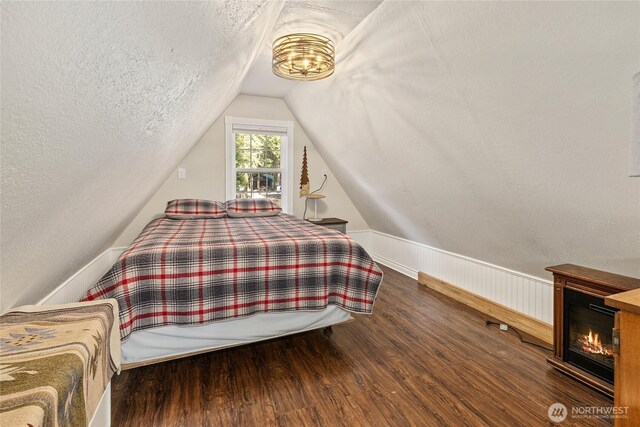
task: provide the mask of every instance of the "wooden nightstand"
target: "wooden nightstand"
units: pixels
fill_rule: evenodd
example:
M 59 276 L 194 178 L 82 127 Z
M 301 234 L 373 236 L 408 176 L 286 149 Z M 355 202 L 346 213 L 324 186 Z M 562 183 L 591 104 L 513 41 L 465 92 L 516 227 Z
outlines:
M 344 234 L 346 234 L 346 228 L 348 221 L 342 219 L 336 218 L 323 218 L 322 221 L 316 222 L 306 220 L 314 224 L 315 224 L 339 231 Z

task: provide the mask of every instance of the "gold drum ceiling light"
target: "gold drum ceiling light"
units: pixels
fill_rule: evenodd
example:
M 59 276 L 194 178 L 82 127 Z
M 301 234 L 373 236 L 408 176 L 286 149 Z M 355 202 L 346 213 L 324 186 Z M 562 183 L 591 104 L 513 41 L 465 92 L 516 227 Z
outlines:
M 335 50 L 333 42 L 328 38 L 317 34 L 305 33 L 294 33 L 277 38 L 273 43 L 272 70 L 278 76 L 286 79 L 311 81 L 325 78 L 333 74 L 335 66 Z

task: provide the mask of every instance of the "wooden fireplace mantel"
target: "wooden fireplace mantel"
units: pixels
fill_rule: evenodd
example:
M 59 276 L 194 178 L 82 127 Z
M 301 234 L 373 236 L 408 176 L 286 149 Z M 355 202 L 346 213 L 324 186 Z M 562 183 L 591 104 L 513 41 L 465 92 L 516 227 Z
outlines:
M 600 298 L 605 298 L 635 289 L 640 289 L 640 279 L 602 271 L 572 264 L 564 264 L 555 266 L 547 267 L 546 270 L 552 272 L 554 276 L 554 355 L 546 360 L 558 369 L 567 374 L 611 397 L 614 397 L 614 388 L 611 384 L 573 366 L 564 362 L 563 351 L 564 299 L 565 289 L 569 289 Z
M 555 275 L 562 276 L 567 279 L 573 279 L 582 282 L 586 282 L 592 286 L 595 286 L 609 292 L 609 294 L 618 293 L 640 288 L 640 279 L 608 272 L 593 269 L 572 264 L 563 264 L 546 268 L 544 269 L 551 272 Z

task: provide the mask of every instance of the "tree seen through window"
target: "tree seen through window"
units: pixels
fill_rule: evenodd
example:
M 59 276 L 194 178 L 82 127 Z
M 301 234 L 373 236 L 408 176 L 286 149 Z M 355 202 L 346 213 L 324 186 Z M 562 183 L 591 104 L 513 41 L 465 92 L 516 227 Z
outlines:
M 281 136 L 240 133 L 235 133 L 235 142 L 236 182 L 236 198 L 267 198 L 280 205 L 282 188 L 281 157 L 281 144 L 282 140 Z

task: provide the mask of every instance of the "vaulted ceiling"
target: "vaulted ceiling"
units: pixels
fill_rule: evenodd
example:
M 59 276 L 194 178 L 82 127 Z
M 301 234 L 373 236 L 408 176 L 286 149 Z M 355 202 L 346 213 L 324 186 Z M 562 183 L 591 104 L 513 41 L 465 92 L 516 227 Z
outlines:
M 384 2 L 341 43 L 335 76 L 313 85 L 297 85 L 284 98 L 371 228 L 540 277 L 548 265 L 571 262 L 640 277 L 640 179 L 627 177 L 632 100 L 632 76 L 640 70 L 640 3 L 526 2 Z
M 2 176 L 2 231 L 1 252 L 2 308 L 36 300 L 109 246 L 201 135 L 236 96 L 243 79 L 280 14 L 281 2 L 2 2 Z
M 171 2 L 49 3 L 3 2 L 1 18 L 2 128 L 1 175 L 1 309 L 36 300 L 110 245 L 208 127 L 239 92 L 283 97 L 348 193 L 373 228 L 539 276 L 545 264 L 570 261 L 640 276 L 640 180 L 625 177 L 631 113 L 631 76 L 640 70 L 640 3 L 516 3 L 247 1 L 243 2 Z M 299 30 L 318 30 L 338 40 L 337 73 L 322 82 L 292 83 L 272 77 L 267 52 L 274 35 Z
M 348 34 L 381 3 L 381 0 L 367 1 L 363 0 L 349 1 L 316 1 L 302 0 L 286 2 L 273 28 L 271 37 L 264 42 L 259 54 L 244 80 L 240 91 L 245 94 L 283 98 L 293 87 L 297 86 L 298 82 L 280 78 L 271 73 L 272 47 L 272 41 L 283 35 L 299 32 L 315 32 L 328 37 L 338 46 L 344 37 Z

